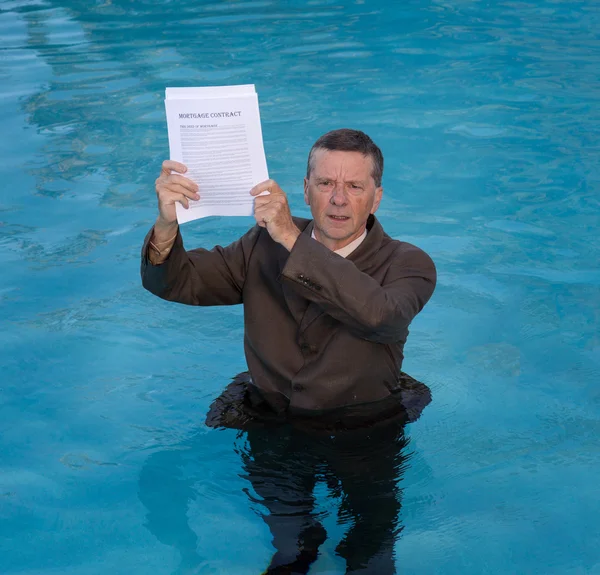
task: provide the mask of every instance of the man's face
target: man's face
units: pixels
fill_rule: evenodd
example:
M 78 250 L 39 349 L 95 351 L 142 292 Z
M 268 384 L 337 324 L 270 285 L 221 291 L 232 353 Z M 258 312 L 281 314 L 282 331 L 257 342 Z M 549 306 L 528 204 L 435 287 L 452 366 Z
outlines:
M 372 159 L 359 152 L 335 151 L 319 149 L 314 152 L 310 178 L 304 180 L 304 195 L 306 204 L 310 206 L 314 222 L 314 230 L 316 239 L 332 250 L 340 249 L 362 235 L 369 215 L 375 213 L 379 206 L 383 191 L 382 187 L 376 187 L 372 175 Z

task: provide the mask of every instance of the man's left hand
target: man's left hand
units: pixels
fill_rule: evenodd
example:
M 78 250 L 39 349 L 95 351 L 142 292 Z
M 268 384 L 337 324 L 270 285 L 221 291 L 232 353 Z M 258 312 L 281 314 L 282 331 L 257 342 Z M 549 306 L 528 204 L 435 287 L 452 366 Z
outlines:
M 255 196 L 254 214 L 257 224 L 261 227 L 266 228 L 272 239 L 291 251 L 297 239 L 301 232 L 293 222 L 286 195 L 276 182 L 272 180 L 267 180 L 254 187 L 250 192 L 251 196 Z M 270 194 L 261 196 L 259 194 L 268 190 Z

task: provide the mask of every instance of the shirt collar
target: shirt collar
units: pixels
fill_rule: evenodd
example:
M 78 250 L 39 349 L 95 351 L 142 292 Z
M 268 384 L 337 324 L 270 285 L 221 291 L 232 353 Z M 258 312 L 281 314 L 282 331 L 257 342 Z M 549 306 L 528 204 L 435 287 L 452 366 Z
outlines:
M 360 244 L 364 241 L 367 235 L 367 230 L 365 227 L 363 234 L 359 237 L 346 246 L 338 250 L 334 250 L 334 252 L 344 258 L 345 258 L 358 248 Z M 312 239 L 316 239 L 314 232 L 314 227 L 311 235 Z

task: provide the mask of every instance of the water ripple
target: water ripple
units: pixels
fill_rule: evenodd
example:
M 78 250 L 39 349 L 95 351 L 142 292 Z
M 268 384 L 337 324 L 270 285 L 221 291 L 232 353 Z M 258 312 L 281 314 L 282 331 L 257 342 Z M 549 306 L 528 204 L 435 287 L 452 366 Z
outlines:
M 600 12 L 595 2 L 410 0 L 406 3 L 313 1 L 194 2 L 6 0 L 0 5 L 0 119 L 5 137 L 1 140 L 0 277 L 0 450 L 0 501 L 9 509 L 0 526 L 10 545 L 2 554 L 10 573 L 97 573 L 99 563 L 110 573 L 260 572 L 273 552 L 268 531 L 247 501 L 234 432 L 208 430 L 202 421 L 209 405 L 235 373 L 244 370 L 242 309 L 197 309 L 155 299 L 139 286 L 139 244 L 156 216 L 154 180 L 168 149 L 163 100 L 166 85 L 257 84 L 269 171 L 286 189 L 294 213 L 309 215 L 301 195 L 308 148 L 321 133 L 340 126 L 364 128 L 382 148 L 386 161 L 381 221 L 390 236 L 427 249 L 438 265 L 439 283 L 432 300 L 412 324 L 404 366 L 432 386 L 434 402 L 410 429 L 412 455 L 404 472 L 403 529 L 396 546 L 399 565 L 410 573 L 592 573 L 597 559 L 597 500 L 593 469 L 598 466 L 599 297 L 598 174 Z M 225 245 L 249 229 L 250 220 L 213 218 L 185 226 L 186 247 Z M 320 488 L 316 495 L 331 538 L 316 571 L 344 571 L 333 550 L 346 531 L 334 521 L 339 501 Z

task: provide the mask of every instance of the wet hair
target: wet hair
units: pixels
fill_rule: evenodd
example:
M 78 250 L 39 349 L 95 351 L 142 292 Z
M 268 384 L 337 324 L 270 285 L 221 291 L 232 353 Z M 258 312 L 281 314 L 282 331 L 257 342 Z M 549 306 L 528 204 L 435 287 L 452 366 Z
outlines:
M 314 144 L 311 149 L 308 158 L 306 179 L 310 178 L 315 150 L 322 149 L 332 151 L 341 151 L 358 152 L 371 158 L 373 167 L 371 174 L 375 183 L 376 187 L 380 187 L 383 173 L 383 156 L 381 150 L 371 139 L 368 135 L 361 131 L 350 129 L 338 129 L 329 132 L 321 136 Z

